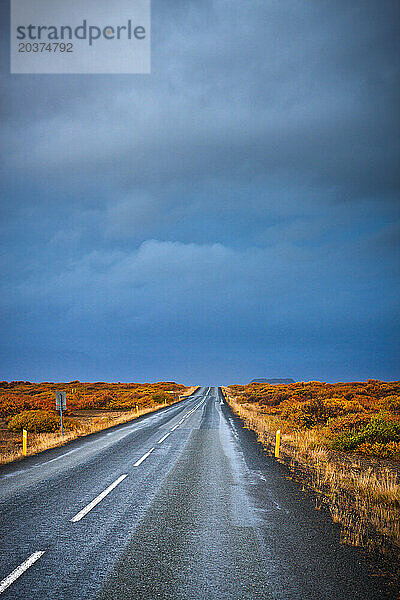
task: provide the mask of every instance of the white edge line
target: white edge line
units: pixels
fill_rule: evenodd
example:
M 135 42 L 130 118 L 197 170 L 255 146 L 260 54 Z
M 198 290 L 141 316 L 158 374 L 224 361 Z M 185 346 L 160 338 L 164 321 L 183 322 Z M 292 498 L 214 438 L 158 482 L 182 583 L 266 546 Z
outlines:
M 169 432 L 162 437 L 158 442 L 158 444 L 160 444 L 173 432 L 171 431 Z
M 138 460 L 134 465 L 134 467 L 136 467 L 140 465 L 151 453 L 154 449 L 154 447 L 153 447 Z
M 30 470 L 39 468 L 51 463 L 59 460 L 77 451 L 77 449 L 73 449 L 73 450 L 68 451 L 57 457 L 44 462 L 40 462 L 39 464 L 35 465 L 33 465 L 25 469 L 22 469 L 2 476 L 0 479 L 13 477 L 19 475 L 19 474 L 28 473 Z
M 11 573 L 4 579 L 0 583 L 0 594 L 2 593 L 15 581 L 28 569 L 46 552 L 44 551 L 38 551 L 33 553 L 29 558 L 20 565 Z
M 86 514 L 90 511 L 105 497 L 120 483 L 127 477 L 127 474 L 123 474 L 100 494 L 95 498 L 85 507 L 74 516 L 70 521 L 75 523 L 82 519 Z
M 35 465 L 35 469 L 36 468 L 40 466 L 46 465 L 48 464 L 59 460 L 77 451 L 77 449 L 73 449 L 59 456 L 39 465 Z

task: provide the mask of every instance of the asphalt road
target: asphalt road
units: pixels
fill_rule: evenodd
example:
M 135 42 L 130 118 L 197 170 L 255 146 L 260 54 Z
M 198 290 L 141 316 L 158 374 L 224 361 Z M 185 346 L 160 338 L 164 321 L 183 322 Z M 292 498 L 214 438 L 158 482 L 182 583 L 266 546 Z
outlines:
M 244 430 L 224 402 L 217 388 L 201 388 L 195 395 L 178 404 L 139 419 L 0 470 L 0 506 L 1 522 L 0 599 L 55 600 L 190 600 L 255 600 L 259 599 L 300 600 L 365 600 L 389 598 L 382 581 L 374 575 L 360 551 L 339 545 L 339 530 L 324 512 L 315 510 L 312 499 L 287 477 L 286 468 L 264 454 L 251 432 Z

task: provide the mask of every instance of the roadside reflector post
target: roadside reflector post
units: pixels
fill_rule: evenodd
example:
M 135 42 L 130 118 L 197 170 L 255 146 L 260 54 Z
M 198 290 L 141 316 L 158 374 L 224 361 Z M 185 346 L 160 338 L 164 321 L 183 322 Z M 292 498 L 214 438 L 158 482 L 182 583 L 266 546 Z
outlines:
M 279 429 L 276 433 L 275 453 L 275 457 L 278 458 L 279 458 L 280 448 L 280 438 L 281 432 Z
M 138 418 L 139 416 L 139 409 L 137 404 L 136 406 L 136 412 Z
M 27 430 L 23 428 L 22 435 L 23 449 L 22 447 L 23 455 L 26 456 L 27 454 Z
M 241 405 L 239 405 L 239 416 L 241 416 Z

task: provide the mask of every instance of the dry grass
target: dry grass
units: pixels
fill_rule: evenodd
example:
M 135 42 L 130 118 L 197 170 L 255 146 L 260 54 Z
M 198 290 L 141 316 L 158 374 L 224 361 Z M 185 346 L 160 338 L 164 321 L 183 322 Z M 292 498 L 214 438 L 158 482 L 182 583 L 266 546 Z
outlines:
M 320 507 L 323 503 L 328 507 L 333 520 L 341 526 L 341 542 L 369 549 L 370 553 L 390 556 L 391 575 L 397 579 L 400 575 L 393 562 L 400 557 L 400 468 L 396 463 L 379 459 L 371 460 L 362 456 L 337 453 L 327 449 L 324 445 L 323 431 L 308 430 L 290 431 L 286 422 L 280 419 L 278 415 L 265 414 L 259 405 L 240 403 L 230 391 L 223 387 L 224 394 L 230 404 L 232 411 L 243 419 L 244 426 L 254 431 L 269 453 L 273 453 L 276 431 L 281 430 L 281 460 L 287 464 L 296 478 L 317 493 L 316 508 Z
M 79 415 L 69 417 L 76 421 L 76 428 L 71 431 L 64 431 L 64 437 L 59 433 L 28 434 L 28 444 L 27 455 L 30 456 L 51 448 L 61 446 L 73 440 L 108 428 L 113 426 L 131 421 L 145 414 L 159 410 L 163 405 L 158 404 L 148 407 L 139 407 L 138 414 L 136 410 L 126 411 L 101 411 L 97 410 L 89 411 L 76 411 Z M 0 450 L 0 464 L 6 464 L 23 458 L 22 449 L 22 436 L 18 434 L 11 435 L 3 444 Z M 183 399 L 192 394 L 197 390 L 199 386 L 190 386 L 178 398 Z M 176 401 L 172 401 L 168 404 L 176 403 Z
M 183 398 L 184 398 L 192 394 L 201 387 L 199 386 L 190 386 L 182 393 L 180 397 Z

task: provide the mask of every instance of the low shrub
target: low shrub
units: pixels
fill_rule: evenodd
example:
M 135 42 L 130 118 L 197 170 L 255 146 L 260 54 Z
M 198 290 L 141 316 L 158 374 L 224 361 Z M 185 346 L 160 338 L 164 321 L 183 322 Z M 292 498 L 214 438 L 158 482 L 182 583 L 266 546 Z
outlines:
M 313 427 L 319 424 L 325 424 L 329 418 L 339 416 L 356 409 L 353 402 L 349 402 L 343 399 L 337 398 L 330 398 L 326 399 L 316 398 L 302 402 L 298 402 L 285 407 L 282 412 L 282 418 L 288 420 L 292 423 L 300 427 L 309 428 Z
M 30 432 L 36 433 L 49 432 L 55 432 L 59 430 L 61 421 L 59 415 L 50 411 L 40 410 L 28 410 L 20 413 L 11 418 L 8 424 L 8 428 L 13 431 L 18 431 L 25 429 Z M 72 429 L 77 428 L 73 420 L 64 417 L 63 422 L 65 429 Z
M 371 419 L 371 414 L 365 413 L 351 413 L 335 418 L 330 418 L 327 423 L 327 425 L 331 431 L 335 433 L 349 430 L 354 431 L 358 431 L 369 423 Z
M 30 396 L 26 395 L 12 396 L 8 394 L 4 394 L 1 399 L 0 406 L 0 417 L 9 417 L 13 415 L 17 414 L 25 410 L 33 409 L 34 405 L 34 402 Z
M 358 433 L 362 442 L 377 442 L 381 443 L 398 442 L 400 441 L 400 422 L 395 421 L 380 417 L 371 419 L 370 423 Z
M 357 452 L 359 452 L 367 455 L 376 456 L 387 458 L 400 459 L 400 442 L 394 442 L 394 441 L 387 444 L 376 442 L 372 443 L 366 442 L 357 447 Z
M 285 401 L 289 400 L 290 398 L 290 394 L 288 393 L 275 393 L 275 394 L 261 398 L 259 401 L 260 406 L 276 406 Z
M 330 445 L 333 450 L 344 452 L 350 452 L 355 451 L 357 447 L 359 442 L 358 437 L 356 432 L 350 430 L 346 430 L 341 432 L 335 436 Z
M 400 396 L 393 395 L 382 398 L 379 403 L 379 405 L 381 408 L 390 412 L 396 413 L 400 413 Z
M 170 394 L 168 394 L 161 392 L 157 392 L 159 393 L 154 393 L 152 396 L 152 400 L 154 403 L 158 403 L 161 404 L 165 402 L 167 402 L 171 399 L 169 395 Z
M 373 453 L 382 455 L 382 445 L 397 444 L 400 442 L 400 423 L 383 417 L 377 417 L 372 419 L 364 426 L 357 431 L 351 430 L 345 430 L 335 436 L 331 443 L 331 447 L 336 450 L 343 451 L 358 451 L 361 447 L 363 452 L 368 453 L 368 450 L 373 449 Z

